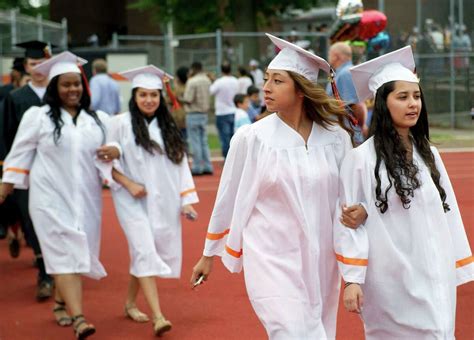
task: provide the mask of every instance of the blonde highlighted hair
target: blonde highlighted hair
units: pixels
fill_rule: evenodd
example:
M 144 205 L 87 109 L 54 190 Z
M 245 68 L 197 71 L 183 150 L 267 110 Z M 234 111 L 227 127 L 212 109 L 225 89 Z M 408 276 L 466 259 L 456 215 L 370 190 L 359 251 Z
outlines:
M 329 96 L 321 86 L 312 82 L 303 76 L 293 72 L 287 71 L 295 83 L 295 87 L 304 94 L 303 108 L 308 117 L 317 124 L 327 129 L 330 126 L 338 125 L 349 133 L 352 138 L 353 130 L 344 122 L 349 119 L 343 103 Z

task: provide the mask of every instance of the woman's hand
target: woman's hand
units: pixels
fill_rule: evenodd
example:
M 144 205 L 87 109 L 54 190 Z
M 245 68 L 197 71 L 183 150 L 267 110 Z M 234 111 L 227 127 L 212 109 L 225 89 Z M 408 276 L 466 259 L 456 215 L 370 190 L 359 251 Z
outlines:
M 357 229 L 360 224 L 364 223 L 368 215 L 365 209 L 361 204 L 356 204 L 358 205 L 353 205 L 349 207 L 345 205 L 342 206 L 342 213 L 340 218 L 340 222 L 345 226 L 353 229 Z
M 190 282 L 194 287 L 195 284 L 201 276 L 203 276 L 203 280 L 206 282 L 212 270 L 213 262 L 213 257 L 203 256 L 202 256 L 198 263 L 194 266 Z
M 130 180 L 126 185 L 126 188 L 129 192 L 134 198 L 141 198 L 146 196 L 147 194 L 145 186 L 137 183 Z
M 3 204 L 7 197 L 9 195 L 13 192 L 14 188 L 14 184 L 10 183 L 2 183 L 0 186 L 0 205 Z
M 105 162 L 110 162 L 115 159 L 118 159 L 120 156 L 120 152 L 118 148 L 114 146 L 107 145 L 103 145 L 97 149 L 96 153 L 99 159 L 100 159 Z
M 360 285 L 356 283 L 352 283 L 345 287 L 344 291 L 343 302 L 346 310 L 350 312 L 361 313 L 362 308 L 363 304 L 363 293 Z
M 198 215 L 196 211 L 191 204 L 190 204 L 183 206 L 181 210 L 181 214 L 187 218 L 188 220 L 192 220 L 192 221 L 196 220 Z

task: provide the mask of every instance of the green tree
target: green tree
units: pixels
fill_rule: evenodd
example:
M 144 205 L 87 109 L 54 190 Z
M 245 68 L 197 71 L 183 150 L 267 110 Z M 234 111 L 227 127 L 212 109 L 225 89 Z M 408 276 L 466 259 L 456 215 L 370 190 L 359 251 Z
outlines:
M 176 34 L 184 34 L 208 32 L 212 32 L 219 28 L 229 27 L 238 32 L 257 32 L 259 26 L 264 26 L 273 18 L 289 9 L 296 8 L 304 9 L 318 5 L 322 2 L 335 4 L 338 0 L 203 0 L 199 1 L 179 0 L 136 0 L 129 7 L 141 10 L 145 10 L 152 13 L 156 20 L 165 23 L 172 19 Z M 244 59 L 248 60 L 258 54 L 258 40 L 254 38 L 242 38 L 238 41 L 245 46 Z
M 0 0 L 0 10 L 7 10 L 15 8 L 18 8 L 20 13 L 31 16 L 35 16 L 40 13 L 44 19 L 49 19 L 49 1 L 45 0 L 40 1 L 36 2 L 41 6 L 37 7 L 33 6 L 29 0 Z
M 305 9 L 317 5 L 324 1 L 318 0 L 203 0 L 199 1 L 179 0 L 137 0 L 130 5 L 131 8 L 150 11 L 162 22 L 166 22 L 171 19 L 173 20 L 177 34 L 191 33 L 210 32 L 227 25 L 232 24 L 235 31 L 247 32 L 257 31 L 258 24 L 266 24 L 268 20 L 290 8 L 298 8 Z M 335 3 L 337 0 L 326 0 L 325 2 Z

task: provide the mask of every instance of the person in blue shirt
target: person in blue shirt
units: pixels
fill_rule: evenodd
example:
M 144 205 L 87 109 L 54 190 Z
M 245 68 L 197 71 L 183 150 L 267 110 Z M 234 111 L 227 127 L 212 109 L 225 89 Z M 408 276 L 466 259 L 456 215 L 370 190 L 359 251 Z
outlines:
M 110 115 L 114 115 L 120 112 L 121 105 L 120 104 L 120 98 L 119 87 L 116 81 L 111 78 L 107 73 L 107 62 L 103 59 L 95 59 L 92 65 L 94 76 L 90 79 L 91 101 L 91 109 L 96 111 L 98 110 L 106 112 Z
M 353 141 L 355 145 L 359 145 L 364 141 L 368 131 L 368 128 L 366 124 L 367 112 L 365 104 L 359 101 L 349 69 L 353 66 L 352 59 L 352 51 L 350 46 L 343 42 L 337 42 L 330 47 L 329 54 L 329 62 L 336 72 L 335 81 L 341 98 L 345 104 L 346 111 L 353 115 L 358 121 L 358 125 L 352 127 L 354 131 Z M 325 90 L 330 96 L 334 96 L 330 83 Z
M 257 87 L 252 85 L 247 90 L 247 94 L 249 99 L 249 103 L 247 111 L 249 117 L 251 121 L 251 122 L 255 122 L 257 117 L 261 112 L 260 91 Z
M 241 127 L 245 125 L 250 125 L 252 122 L 249 117 L 248 110 L 250 106 L 250 102 L 248 96 L 247 96 L 243 94 L 238 94 L 234 96 L 234 103 L 237 109 L 236 110 L 234 120 L 234 133 Z

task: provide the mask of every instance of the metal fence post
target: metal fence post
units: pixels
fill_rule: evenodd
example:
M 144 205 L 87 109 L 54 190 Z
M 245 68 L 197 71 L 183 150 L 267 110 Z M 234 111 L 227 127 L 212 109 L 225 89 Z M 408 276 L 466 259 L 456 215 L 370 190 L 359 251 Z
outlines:
M 10 11 L 11 19 L 11 46 L 14 47 L 17 43 L 17 34 L 16 17 L 16 13 L 17 9 L 13 9 Z
M 119 44 L 118 33 L 116 32 L 115 31 L 112 35 L 112 48 L 114 49 L 118 49 Z
M 173 47 L 174 41 L 174 34 L 173 23 L 171 19 L 167 22 L 167 34 L 165 38 L 165 59 L 166 67 L 169 72 L 173 74 L 175 69 L 174 54 L 174 45 Z
M 37 23 L 38 35 L 38 39 L 39 41 L 43 41 L 44 39 L 43 24 L 42 20 L 42 16 L 41 14 L 37 14 L 36 19 Z
M 220 76 L 220 69 L 222 62 L 222 30 L 217 28 L 216 33 L 216 75 Z
M 416 24 L 418 31 L 418 35 L 420 35 L 421 37 L 422 31 L 422 11 L 421 0 L 416 0 Z
M 383 13 L 385 12 L 385 1 L 383 0 L 378 0 L 378 10 Z
M 454 0 L 450 0 L 450 25 L 451 31 L 450 54 L 450 125 L 453 130 L 455 127 L 455 77 L 456 77 L 454 65 L 454 46 L 453 42 L 455 38 L 455 7 Z
M 62 39 L 61 44 L 63 49 L 66 50 L 68 49 L 68 25 L 67 20 L 66 18 L 62 18 L 61 22 L 62 30 Z
M 463 0 L 458 0 L 458 8 L 459 24 L 461 28 L 464 24 L 464 7 Z

